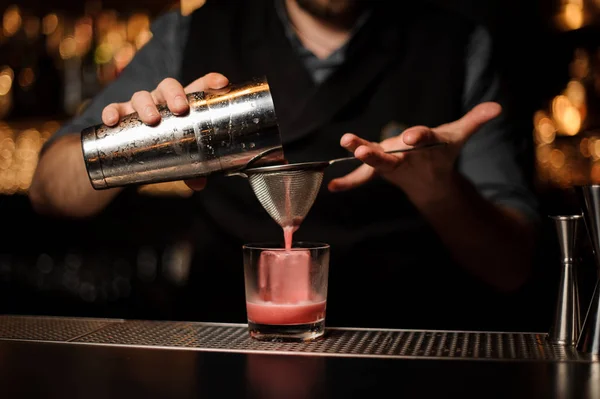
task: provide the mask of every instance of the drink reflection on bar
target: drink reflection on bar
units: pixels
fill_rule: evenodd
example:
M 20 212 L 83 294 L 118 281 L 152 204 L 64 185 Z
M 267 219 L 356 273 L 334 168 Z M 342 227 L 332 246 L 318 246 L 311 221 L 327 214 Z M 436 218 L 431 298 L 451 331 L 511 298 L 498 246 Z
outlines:
M 244 265 L 240 241 L 238 275 L 233 276 L 205 264 L 195 245 L 203 231 L 194 191 L 181 180 L 131 185 L 99 215 L 81 219 L 44 216 L 34 211 L 27 196 L 42 148 L 63 123 L 82 113 L 97 94 L 114 81 L 152 38 L 151 23 L 160 15 L 179 8 L 186 16 L 204 5 L 205 0 L 153 1 L 49 0 L 45 2 L 29 0 L 0 5 L 0 310 L 4 316 L 22 315 L 188 322 L 245 323 L 249 320 L 219 310 L 239 303 L 245 310 Z M 600 185 L 600 0 L 549 0 L 529 3 L 493 1 L 476 7 L 463 0 L 452 5 L 458 13 L 488 26 L 498 45 L 494 48 L 511 89 L 521 93 L 511 112 L 525 126 L 533 144 L 531 172 L 540 205 L 541 222 L 532 281 L 517 295 L 480 311 L 481 319 L 464 326 L 450 323 L 438 326 L 440 330 L 526 332 L 542 333 L 539 346 L 561 352 L 575 363 L 561 363 L 559 367 L 532 371 L 538 377 L 551 382 L 548 389 L 565 399 L 570 391 L 595 394 L 600 389 L 589 380 L 585 388 L 572 382 L 597 373 L 597 368 L 582 371 L 576 362 L 589 361 L 600 342 L 592 321 L 600 320 L 594 300 L 598 268 L 591 222 L 581 217 L 595 205 L 582 202 L 572 189 Z M 322 356 L 300 356 L 301 360 L 261 353 L 247 358 L 237 371 L 256 397 L 322 397 L 328 389 L 324 374 L 334 374 Z M 555 224 L 562 220 L 564 230 L 567 220 L 578 227 L 577 232 L 568 231 L 571 242 L 577 242 L 576 253 L 566 261 L 562 257 Z M 381 328 L 363 341 L 347 344 L 368 349 L 370 339 L 386 340 L 386 325 L 332 325 L 331 327 Z M 235 285 L 237 295 L 214 298 L 203 294 L 203 286 Z M 187 357 L 173 361 L 190 374 L 181 376 L 182 384 L 193 380 L 197 359 Z M 380 304 L 389 311 L 389 321 L 396 327 L 409 304 L 389 304 Z M 340 306 L 342 288 L 333 285 L 322 302 L 309 303 Z M 400 348 L 408 335 L 381 346 L 402 353 L 418 348 Z M 578 352 L 577 340 L 587 318 L 588 343 Z M 509 29 L 505 16 L 517 16 L 515 24 L 528 29 Z M 343 334 L 321 337 L 322 324 L 314 334 L 327 343 Z M 324 323 L 326 311 L 319 306 L 317 322 Z M 160 359 L 145 354 L 155 367 L 161 367 Z M 362 305 L 362 298 L 352 298 L 346 306 Z M 0 358 L 5 331 L 0 320 Z M 340 273 L 342 266 L 330 265 L 330 274 Z M 479 298 L 474 296 L 467 306 L 477 308 Z M 255 315 L 265 313 L 250 300 L 247 306 L 255 306 Z M 456 350 L 441 344 L 439 353 Z M 552 329 L 554 341 L 542 339 Z M 437 330 L 436 319 L 427 324 Z M 235 215 L 224 224 L 235 224 Z M 302 285 L 285 280 L 290 287 Z

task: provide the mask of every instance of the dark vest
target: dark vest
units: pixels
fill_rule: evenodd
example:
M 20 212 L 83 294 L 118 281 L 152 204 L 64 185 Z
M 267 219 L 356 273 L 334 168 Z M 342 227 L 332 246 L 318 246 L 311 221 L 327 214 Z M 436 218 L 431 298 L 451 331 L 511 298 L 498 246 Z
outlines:
M 421 125 L 435 126 L 462 117 L 462 100 L 465 69 L 464 63 L 466 44 L 472 25 L 454 15 L 414 2 L 376 1 L 372 16 L 350 43 L 345 64 L 320 86 L 316 86 L 289 43 L 271 0 L 209 0 L 192 15 L 191 31 L 185 52 L 182 75 L 185 85 L 211 71 L 224 73 L 234 84 L 265 75 L 271 87 L 287 158 L 292 162 L 329 159 L 349 155 L 338 143 L 343 133 L 352 132 L 371 141 L 380 141 L 387 127 Z M 472 294 L 482 295 L 484 289 L 453 264 L 438 238 L 401 191 L 381 179 L 374 180 L 360 188 L 344 193 L 330 193 L 326 188 L 329 181 L 348 172 L 359 164 L 331 166 L 326 172 L 322 188 L 313 207 L 295 236 L 298 240 L 328 242 L 331 246 L 331 255 L 328 318 L 329 325 L 360 325 L 450 328 L 459 318 L 455 308 L 463 306 Z M 215 296 L 228 303 L 213 312 L 199 308 L 198 317 L 202 319 L 244 321 L 243 280 L 241 245 L 248 242 L 282 241 L 282 231 L 262 208 L 244 179 L 237 177 L 215 177 L 210 179 L 206 190 L 197 194 L 199 204 L 197 258 L 194 268 L 197 283 L 194 298 Z

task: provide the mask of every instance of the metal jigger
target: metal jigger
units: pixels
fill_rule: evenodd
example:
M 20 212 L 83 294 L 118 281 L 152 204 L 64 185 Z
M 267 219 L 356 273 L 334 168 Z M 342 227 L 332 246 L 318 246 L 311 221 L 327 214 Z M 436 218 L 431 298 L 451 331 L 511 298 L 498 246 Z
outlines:
M 553 324 L 549 332 L 548 339 L 551 343 L 570 346 L 576 344 L 581 330 L 581 323 L 578 286 L 577 281 L 576 266 L 574 254 L 579 222 L 583 216 L 579 215 L 570 215 L 568 216 L 551 216 L 555 223 L 557 231 L 561 257 L 561 275 L 556 307 L 556 311 Z
M 593 248 L 597 262 L 597 266 L 600 270 L 600 185 L 587 185 L 575 187 L 578 198 L 583 212 L 585 223 Z M 577 350 L 581 352 L 596 355 L 600 355 L 600 278 L 596 283 L 593 296 L 589 305 L 583 326 L 577 345 Z

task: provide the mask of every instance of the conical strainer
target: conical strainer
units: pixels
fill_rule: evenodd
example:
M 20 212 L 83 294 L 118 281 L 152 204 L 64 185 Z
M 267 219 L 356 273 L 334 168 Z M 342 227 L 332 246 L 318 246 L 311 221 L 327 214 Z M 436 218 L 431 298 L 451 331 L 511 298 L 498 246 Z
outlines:
M 324 172 L 323 168 L 312 168 L 298 167 L 302 164 L 291 164 L 287 165 L 279 165 L 272 170 L 259 170 L 260 168 L 244 171 L 257 198 L 269 215 L 282 227 L 294 226 L 296 227 L 300 225 L 310 210 L 316 198 L 322 183 Z
M 258 200 L 273 219 L 282 227 L 299 226 L 310 210 L 316 198 L 321 186 L 325 169 L 334 163 L 358 159 L 354 157 L 346 157 L 325 161 L 298 163 L 266 166 L 246 169 L 230 174 L 243 176 L 247 178 Z M 408 152 L 428 148 L 446 145 L 442 142 L 386 152 L 393 153 Z

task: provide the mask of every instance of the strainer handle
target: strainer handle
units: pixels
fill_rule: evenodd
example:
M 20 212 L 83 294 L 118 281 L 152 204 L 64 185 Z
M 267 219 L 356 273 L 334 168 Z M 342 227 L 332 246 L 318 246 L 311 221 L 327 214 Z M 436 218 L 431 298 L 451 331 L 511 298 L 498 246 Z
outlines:
M 387 154 L 397 153 L 410 152 L 423 149 L 430 148 L 434 147 L 447 146 L 448 142 L 438 142 L 434 143 L 418 146 L 409 148 L 386 151 L 384 152 Z M 349 156 L 351 157 L 346 157 L 334 159 L 329 161 L 329 165 L 339 162 L 353 160 L 357 160 L 357 158 L 353 156 Z
M 252 158 L 243 166 L 235 170 L 224 173 L 226 177 L 236 176 L 240 176 L 245 178 L 249 177 L 244 173 L 244 170 L 249 168 L 253 164 L 257 161 L 266 156 L 274 152 L 283 150 L 280 146 L 278 147 L 273 147 L 266 150 L 256 155 Z

